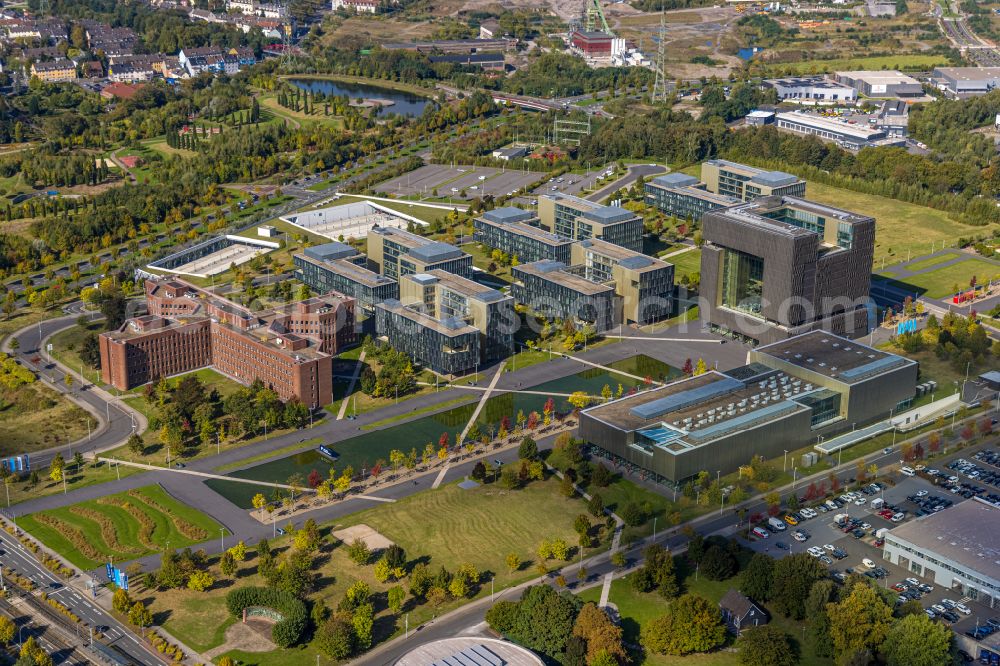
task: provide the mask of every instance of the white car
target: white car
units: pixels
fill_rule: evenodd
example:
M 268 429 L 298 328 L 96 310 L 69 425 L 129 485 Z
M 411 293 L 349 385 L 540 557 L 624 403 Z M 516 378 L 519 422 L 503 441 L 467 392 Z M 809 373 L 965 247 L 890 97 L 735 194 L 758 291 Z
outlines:
M 964 605 L 960 603 L 956 603 L 954 608 L 964 615 L 967 615 L 971 614 L 971 609 Z
M 823 547 L 826 550 L 831 552 L 835 550 L 835 546 L 831 544 L 824 544 Z
M 863 566 L 869 569 L 873 569 L 877 566 L 876 565 L 871 559 L 866 558 L 862 560 L 862 562 Z
M 855 500 L 854 504 L 857 506 L 861 506 L 865 504 L 866 504 L 867 500 L 865 497 L 861 497 L 856 500 Z
M 817 558 L 823 556 L 823 549 L 814 546 L 809 548 L 807 552 L 812 556 Z
M 896 513 L 890 518 L 891 522 L 898 523 L 902 521 L 905 517 L 905 515 L 901 513 Z
M 480 175 L 482 176 L 478 176 L 478 180 L 480 181 L 484 181 L 486 178 L 486 176 Z
M 915 578 L 911 577 L 905 579 L 905 582 L 912 586 L 919 586 L 919 582 L 920 581 Z
M 919 490 L 914 494 L 918 497 L 923 497 L 929 494 L 927 490 Z
M 806 542 L 807 538 L 804 533 L 800 532 L 801 531 L 797 531 L 792 534 L 794 540 L 801 542 Z
M 818 514 L 813 509 L 809 508 L 804 508 L 799 511 L 800 515 L 809 519 L 816 517 Z

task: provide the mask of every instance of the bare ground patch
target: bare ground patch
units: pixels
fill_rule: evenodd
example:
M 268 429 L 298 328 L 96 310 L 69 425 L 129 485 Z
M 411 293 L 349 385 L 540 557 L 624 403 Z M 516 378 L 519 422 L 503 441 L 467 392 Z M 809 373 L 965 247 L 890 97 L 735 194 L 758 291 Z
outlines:
M 359 524 L 350 527 L 335 531 L 331 534 L 345 543 L 351 543 L 357 539 L 361 539 L 371 551 L 383 550 L 394 544 L 393 542 L 366 524 Z

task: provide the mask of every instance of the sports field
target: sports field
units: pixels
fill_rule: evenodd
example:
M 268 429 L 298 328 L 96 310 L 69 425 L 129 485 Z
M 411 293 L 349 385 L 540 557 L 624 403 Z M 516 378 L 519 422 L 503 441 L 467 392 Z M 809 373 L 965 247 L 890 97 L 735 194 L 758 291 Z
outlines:
M 181 548 L 198 543 L 218 533 L 221 526 L 208 516 L 177 501 L 158 486 L 147 486 L 125 492 L 25 516 L 19 519 L 22 528 L 84 570 L 96 568 L 112 557 L 117 561 L 130 560 L 170 548 Z
M 878 56 L 824 60 L 808 60 L 799 62 L 776 64 L 769 68 L 771 72 L 780 73 L 807 74 L 840 71 L 893 69 L 897 70 L 924 71 L 932 69 L 936 66 L 949 64 L 948 58 L 942 55 L 929 55 L 918 54 L 914 55 Z

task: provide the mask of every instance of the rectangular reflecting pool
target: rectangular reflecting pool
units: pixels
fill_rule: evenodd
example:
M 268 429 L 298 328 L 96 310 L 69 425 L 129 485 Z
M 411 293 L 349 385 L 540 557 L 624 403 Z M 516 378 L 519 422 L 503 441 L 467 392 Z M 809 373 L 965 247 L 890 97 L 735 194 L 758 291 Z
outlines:
M 357 472 L 369 469 L 379 460 L 386 461 L 390 450 L 397 449 L 409 454 L 412 448 L 420 455 L 427 444 L 432 443 L 436 449 L 441 434 L 447 432 L 451 443 L 473 415 L 476 402 L 379 430 L 371 431 L 340 441 L 326 443 L 339 456 L 335 462 L 313 450 L 232 472 L 228 476 L 277 483 L 286 483 L 294 475 L 299 475 L 301 484 L 314 469 L 325 479 L 332 466 L 338 473 L 350 464 Z M 649 356 L 638 355 L 607 365 L 618 372 L 601 368 L 590 368 L 579 373 L 526 388 L 534 393 L 510 392 L 492 397 L 486 402 L 477 420 L 481 431 L 496 429 L 505 415 L 514 422 L 519 411 L 541 413 L 549 394 L 569 394 L 579 390 L 598 397 L 605 384 L 616 392 L 619 383 L 626 391 L 645 384 L 645 378 L 660 381 L 676 378 L 682 374 L 678 369 Z M 259 492 L 270 498 L 274 496 L 274 488 L 213 479 L 205 482 L 210 487 L 242 508 L 252 508 L 252 497 Z M 563 396 L 553 395 L 556 411 L 565 413 L 574 409 Z M 643 378 L 635 379 L 619 372 Z

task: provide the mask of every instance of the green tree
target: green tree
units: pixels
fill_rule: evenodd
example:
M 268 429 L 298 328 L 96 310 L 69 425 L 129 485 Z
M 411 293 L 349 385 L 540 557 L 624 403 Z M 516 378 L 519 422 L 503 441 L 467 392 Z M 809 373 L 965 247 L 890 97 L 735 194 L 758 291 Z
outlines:
M 512 552 L 507 554 L 505 558 L 505 562 L 508 568 L 511 573 L 516 572 L 520 568 L 521 564 L 521 560 L 517 553 Z
M 220 559 L 220 572 L 224 575 L 230 577 L 234 576 L 239 568 L 231 552 L 227 550 L 222 555 Z
M 192 574 L 189 579 L 187 585 L 188 588 L 193 591 L 205 591 L 211 588 L 215 581 L 213 577 L 208 572 L 200 571 Z
M 356 647 L 360 650 L 366 650 L 371 647 L 372 639 L 372 632 L 374 620 L 374 612 L 371 604 L 364 604 L 355 609 L 352 619 L 352 623 L 355 633 L 355 641 Z
M 118 612 L 124 614 L 128 613 L 133 602 L 130 597 L 127 591 L 122 588 L 117 588 L 113 594 L 112 605 L 113 609 Z
M 842 657 L 864 651 L 875 652 L 885 639 L 892 624 L 892 611 L 873 588 L 865 582 L 855 584 L 848 595 L 840 602 L 827 604 L 827 611 L 830 621 L 830 633 L 835 651 Z
M 805 614 L 814 651 L 818 656 L 825 657 L 833 656 L 832 642 L 830 636 L 830 621 L 827 612 L 827 605 L 836 599 L 838 590 L 833 580 L 823 579 L 814 583 L 805 602 Z M 919 606 L 919 612 L 923 615 L 923 608 Z
M 740 589 L 742 593 L 751 599 L 758 602 L 764 602 L 769 599 L 774 576 L 774 559 L 764 553 L 755 553 L 750 560 L 746 568 L 742 573 Z
M 786 616 L 799 620 L 804 617 L 804 603 L 814 583 L 826 577 L 826 571 L 816 558 L 804 553 L 798 553 L 781 558 L 775 562 L 771 595 L 771 602 L 774 609 Z
M 0 645 L 8 645 L 13 639 L 16 634 L 16 624 L 5 616 L 0 616 Z
M 138 435 L 133 433 L 128 439 L 127 444 L 128 449 L 132 454 L 137 456 L 142 454 L 145 450 L 145 446 L 142 438 Z
M 671 613 L 657 618 L 645 624 L 641 632 L 641 643 L 649 651 L 658 654 L 667 654 L 679 656 L 699 652 L 706 652 L 722 645 L 725 640 L 725 629 L 717 605 L 700 596 L 685 593 L 672 604 Z
M 947 626 L 932 620 L 922 613 L 918 615 L 909 615 L 896 622 L 889 631 L 881 647 L 887 666 L 933 666 L 951 663 L 954 634 Z
M 402 608 L 405 598 L 406 593 L 402 587 L 397 585 L 388 590 L 387 595 L 387 603 L 391 612 L 398 615 Z
M 737 644 L 741 666 L 794 666 L 798 663 L 798 659 L 788 634 L 773 625 L 764 625 L 744 630 Z
M 588 502 L 588 511 L 595 517 L 601 517 L 604 513 L 604 503 L 601 495 L 595 492 L 591 496 L 590 500 Z
M 524 437 L 521 442 L 518 450 L 520 459 L 534 459 L 538 453 L 537 443 L 530 437 Z
M 351 656 L 354 650 L 354 628 L 351 616 L 345 613 L 336 613 L 317 630 L 316 645 L 320 652 L 332 659 L 341 660 Z
M 143 628 L 151 626 L 153 622 L 152 614 L 145 606 L 142 602 L 137 601 L 129 611 L 128 616 L 129 623 L 136 627 Z
M 706 551 L 700 563 L 700 572 L 710 580 L 718 581 L 727 579 L 731 577 L 735 574 L 738 567 L 736 560 L 731 553 L 717 545 L 712 545 Z

